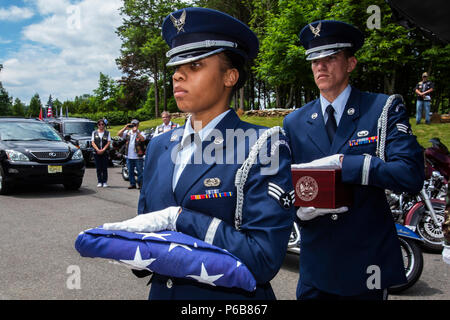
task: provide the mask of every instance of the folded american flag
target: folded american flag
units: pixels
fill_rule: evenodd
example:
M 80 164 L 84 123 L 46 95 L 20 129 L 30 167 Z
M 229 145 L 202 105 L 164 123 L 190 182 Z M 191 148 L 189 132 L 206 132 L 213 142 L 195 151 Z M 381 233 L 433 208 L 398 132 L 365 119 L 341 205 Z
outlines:
M 254 291 L 256 287 L 256 281 L 246 266 L 237 258 L 227 251 L 213 245 L 179 232 L 169 231 L 161 231 L 153 233 L 138 233 L 116 230 L 105 230 L 100 227 L 81 232 L 76 239 L 75 247 L 82 257 L 103 258 L 115 260 L 125 264 L 133 269 L 148 270 L 166 276 L 189 279 L 214 286 L 235 287 L 250 291 Z

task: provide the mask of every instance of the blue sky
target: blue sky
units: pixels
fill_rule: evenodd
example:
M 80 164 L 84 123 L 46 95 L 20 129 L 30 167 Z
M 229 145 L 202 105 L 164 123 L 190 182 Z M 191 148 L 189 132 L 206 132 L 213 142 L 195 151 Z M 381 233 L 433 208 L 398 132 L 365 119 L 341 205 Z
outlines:
M 116 29 L 121 23 L 121 17 L 118 10 L 122 4 L 121 0 L 24 0 L 18 1 L 0 0 L 0 63 L 4 67 L 0 74 L 0 80 L 12 98 L 20 98 L 26 105 L 35 93 L 39 94 L 42 102 L 46 102 L 50 94 L 61 101 L 67 100 L 86 93 L 91 94 L 98 84 L 99 73 L 101 72 L 115 78 L 120 78 L 121 74 L 116 65 L 114 60 L 120 56 L 120 40 L 115 33 Z
M 0 0 L 0 59 L 2 60 L 10 54 L 18 50 L 20 46 L 21 32 L 22 28 L 27 25 L 37 23 L 42 19 L 42 17 L 33 13 L 30 9 L 27 10 L 26 3 L 22 1 Z M 15 11 L 14 7 L 18 8 Z

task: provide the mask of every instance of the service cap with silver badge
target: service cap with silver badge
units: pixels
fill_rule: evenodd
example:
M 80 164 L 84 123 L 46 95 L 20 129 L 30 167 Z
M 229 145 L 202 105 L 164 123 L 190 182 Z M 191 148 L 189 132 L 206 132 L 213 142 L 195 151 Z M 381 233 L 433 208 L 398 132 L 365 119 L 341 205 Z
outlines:
M 256 58 L 259 48 L 259 42 L 257 37 L 249 27 L 240 21 L 229 15 L 222 12 L 211 9 L 196 7 L 192 7 L 178 10 L 168 15 L 164 20 L 162 26 L 162 36 L 171 49 L 165 55 L 170 59 L 166 66 L 175 66 L 199 60 L 218 53 L 228 50 L 235 52 L 245 60 L 250 60 Z
M 301 43 L 306 50 L 306 60 L 311 60 L 320 59 L 336 53 L 346 48 L 348 48 L 354 52 L 361 48 L 364 42 L 364 35 L 358 29 L 351 25 L 344 22 L 332 20 L 319 20 L 306 25 L 301 31 L 299 35 Z

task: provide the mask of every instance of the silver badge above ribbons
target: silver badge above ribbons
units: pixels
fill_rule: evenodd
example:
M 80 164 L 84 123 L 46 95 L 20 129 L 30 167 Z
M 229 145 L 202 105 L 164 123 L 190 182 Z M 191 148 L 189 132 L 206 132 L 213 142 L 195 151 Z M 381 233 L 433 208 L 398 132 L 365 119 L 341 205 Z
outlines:
M 206 178 L 204 181 L 204 186 L 207 187 L 216 187 L 220 185 L 221 184 L 221 180 L 218 178 Z
M 363 137 L 368 136 L 369 132 L 368 130 L 361 130 L 363 131 L 359 131 L 357 134 L 358 137 Z

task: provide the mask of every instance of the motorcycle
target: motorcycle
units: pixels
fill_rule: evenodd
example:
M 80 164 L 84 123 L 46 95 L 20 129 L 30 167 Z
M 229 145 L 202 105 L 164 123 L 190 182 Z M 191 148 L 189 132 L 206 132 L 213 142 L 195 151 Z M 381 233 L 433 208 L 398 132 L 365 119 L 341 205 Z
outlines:
M 422 238 L 410 229 L 396 222 L 396 229 L 400 244 L 405 270 L 405 274 L 408 281 L 404 284 L 391 287 L 387 290 L 391 293 L 398 293 L 403 291 L 414 285 L 417 282 L 421 275 L 423 270 L 423 254 L 420 245 L 423 241 Z M 288 245 L 288 252 L 299 254 L 300 252 L 300 247 L 301 237 L 300 228 L 296 221 L 294 223 L 293 228 Z
M 115 156 L 113 162 L 115 166 L 117 166 L 121 167 L 121 173 L 123 180 L 128 181 L 129 181 L 129 175 L 127 163 L 123 148 L 125 142 L 122 138 L 118 138 L 118 139 L 113 141 L 113 147 L 116 151 Z M 136 177 L 137 177 L 137 169 L 135 168 L 134 172 Z
M 433 146 L 426 149 L 424 153 L 425 157 L 425 165 L 426 179 L 423 187 L 419 194 L 402 193 L 398 194 L 386 189 L 386 194 L 395 221 L 418 233 L 424 239 L 422 246 L 426 249 L 432 252 L 441 252 L 444 238 L 442 227 L 444 221 L 445 205 L 445 197 L 448 191 L 448 178 L 450 174 L 450 157 L 447 149 L 437 137 L 430 140 Z
M 421 276 L 423 269 L 424 262 L 423 259 L 423 254 L 420 245 L 423 241 L 421 237 L 408 228 L 400 224 L 396 223 L 396 228 L 399 239 L 405 270 L 407 281 L 406 283 L 388 288 L 389 293 L 399 293 L 409 288 L 415 284 Z
M 116 138 L 113 142 L 113 147 L 115 151 L 116 149 L 116 154 L 114 163 L 119 166 L 121 166 L 121 173 L 122 177 L 125 181 L 129 181 L 129 172 L 126 159 L 125 152 L 125 139 L 120 137 L 116 137 Z M 146 139 L 144 143 L 146 147 L 154 134 L 155 128 L 151 128 L 143 131 L 143 133 Z M 134 170 L 135 177 L 137 178 L 138 173 L 136 167 Z M 145 160 L 145 155 L 144 158 Z
M 444 178 L 444 183 L 448 184 L 450 177 L 450 153 L 447 147 L 441 142 L 439 138 L 433 138 L 428 141 L 431 142 L 432 146 L 425 149 L 426 178 L 429 178 L 434 171 L 438 171 Z
M 121 171 L 122 177 L 125 181 L 129 180 L 128 168 L 127 167 L 125 153 L 125 139 L 124 139 L 120 137 L 113 137 L 112 140 L 112 147 L 114 154 L 113 160 L 114 165 L 119 166 L 121 167 Z

